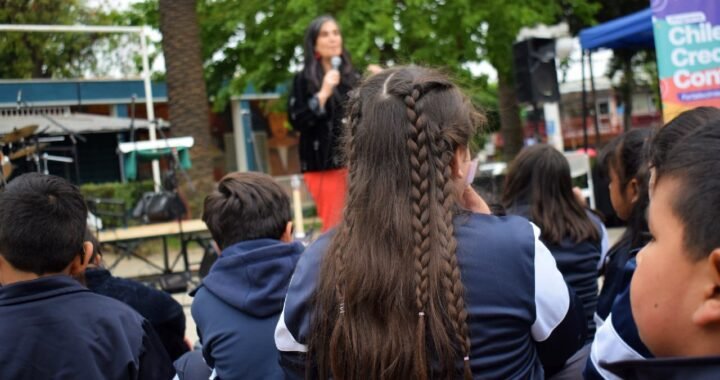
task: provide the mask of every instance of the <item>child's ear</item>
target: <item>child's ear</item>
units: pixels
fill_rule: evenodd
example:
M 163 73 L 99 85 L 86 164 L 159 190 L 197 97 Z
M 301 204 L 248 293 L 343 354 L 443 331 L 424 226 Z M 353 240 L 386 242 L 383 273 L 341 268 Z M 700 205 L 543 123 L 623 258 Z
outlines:
M 467 149 L 459 146 L 455 150 L 452 160 L 450 164 L 453 179 L 454 178 L 464 178 L 463 164 L 466 160 L 467 153 Z
M 286 226 L 286 228 L 282 235 L 281 234 L 280 240 L 284 242 L 292 242 L 293 238 L 292 236 L 293 230 L 293 222 L 289 221 Z
M 720 248 L 716 248 L 711 253 L 706 260 L 708 266 L 709 278 L 711 282 L 707 284 L 705 293 L 703 295 L 703 302 L 693 315 L 693 322 L 701 326 L 720 323 Z
M 69 273 L 72 277 L 83 273 L 87 267 L 92 256 L 94 247 L 92 243 L 86 240 L 83 244 L 83 251 L 81 255 L 77 255 L 73 260 L 70 265 L 69 269 Z
M 626 187 L 626 193 L 627 199 L 629 199 L 632 204 L 633 204 L 638 201 L 639 197 L 640 197 L 639 184 L 637 179 L 633 177 L 628 183 Z

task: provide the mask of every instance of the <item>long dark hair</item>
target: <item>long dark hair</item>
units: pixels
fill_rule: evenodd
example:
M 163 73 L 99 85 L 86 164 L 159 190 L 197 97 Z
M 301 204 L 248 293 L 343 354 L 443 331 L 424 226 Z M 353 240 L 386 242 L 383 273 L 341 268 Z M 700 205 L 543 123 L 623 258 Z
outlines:
M 649 168 L 645 160 L 644 147 L 648 141 L 652 131 L 647 128 L 637 128 L 626 132 L 610 141 L 603 149 L 600 155 L 602 170 L 607 174 L 611 169 L 617 174 L 621 189 L 625 188 L 632 179 L 636 179 L 638 186 L 638 199 L 634 204 L 627 222 L 627 226 L 623 234 L 612 248 L 628 244 L 632 248 L 638 248 L 644 246 L 650 238 L 647 222 L 646 213 L 649 202 L 648 188 L 649 174 Z
M 304 64 L 303 73 L 310 84 L 310 90 L 312 93 L 319 91 L 325 73 L 322 65 L 315 55 L 315 48 L 317 39 L 323 24 L 329 21 L 335 22 L 339 29 L 339 25 L 333 17 L 328 15 L 323 15 L 316 18 L 310 23 L 305 32 L 303 47 L 304 49 Z M 344 48 L 344 41 L 341 55 L 342 63 L 340 67 L 341 81 L 345 83 L 353 83 L 356 79 L 349 52 Z
M 551 146 L 540 144 L 523 149 L 511 164 L 506 177 L 503 198 L 503 206 L 510 211 L 519 204 L 527 204 L 529 208 L 529 218 L 541 228 L 542 232 L 541 239 L 553 244 L 560 244 L 564 239 L 568 238 L 577 243 L 587 240 L 599 242 L 599 231 L 573 193 L 569 163 L 562 154 Z
M 345 135 L 345 157 L 349 170 L 347 199 L 343 217 L 323 259 L 319 283 L 314 296 L 314 315 L 309 346 L 310 358 L 316 360 L 320 378 L 351 379 L 394 379 L 439 377 L 454 378 L 461 358 L 468 358 L 470 345 L 463 286 L 457 261 L 453 222 L 456 206 L 456 190 L 450 166 L 456 149 L 466 147 L 482 117 L 449 79 L 434 70 L 411 66 L 391 69 L 370 77 L 350 97 Z M 464 360 L 465 378 L 471 378 L 469 362 Z

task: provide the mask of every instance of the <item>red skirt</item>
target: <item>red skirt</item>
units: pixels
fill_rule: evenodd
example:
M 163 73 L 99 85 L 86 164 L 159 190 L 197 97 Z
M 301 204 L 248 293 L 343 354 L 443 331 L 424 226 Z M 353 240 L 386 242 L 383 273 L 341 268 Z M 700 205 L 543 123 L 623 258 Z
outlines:
M 316 206 L 318 214 L 322 222 L 322 231 L 324 232 L 333 227 L 339 222 L 342 217 L 342 211 L 344 204 L 346 192 L 347 168 L 337 169 L 324 171 L 308 172 L 304 173 L 304 180 L 309 191 L 312 196 Z

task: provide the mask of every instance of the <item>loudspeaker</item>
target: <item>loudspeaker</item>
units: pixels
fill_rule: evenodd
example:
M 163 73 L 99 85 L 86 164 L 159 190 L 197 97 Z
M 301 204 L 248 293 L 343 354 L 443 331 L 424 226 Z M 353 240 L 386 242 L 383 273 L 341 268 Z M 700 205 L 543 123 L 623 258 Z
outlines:
M 518 42 L 513 45 L 513 62 L 516 93 L 519 101 L 529 103 L 554 102 L 560 99 L 555 61 L 555 39 L 532 38 Z

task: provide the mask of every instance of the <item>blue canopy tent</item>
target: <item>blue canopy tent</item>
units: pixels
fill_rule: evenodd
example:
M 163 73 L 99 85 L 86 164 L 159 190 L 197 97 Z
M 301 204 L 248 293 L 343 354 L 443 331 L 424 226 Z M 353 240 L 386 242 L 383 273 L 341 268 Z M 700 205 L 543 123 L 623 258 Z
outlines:
M 595 99 L 595 91 L 594 78 L 592 70 L 592 51 L 600 48 L 638 50 L 652 48 L 654 47 L 654 39 L 652 17 L 652 10 L 649 8 L 609 21 L 599 25 L 581 30 L 579 34 L 580 43 L 583 51 L 582 58 L 582 91 L 584 148 L 588 149 L 586 95 L 585 84 L 585 63 L 586 55 L 589 61 L 591 88 L 594 101 Z M 596 137 L 596 145 L 599 140 L 599 122 L 597 113 L 594 112 L 594 122 Z
M 579 34 L 580 42 L 583 50 L 594 50 L 599 48 L 620 49 L 632 49 L 636 50 L 646 48 L 654 47 L 654 40 L 652 18 L 652 10 L 649 8 L 644 10 L 621 17 L 593 27 L 581 30 Z

